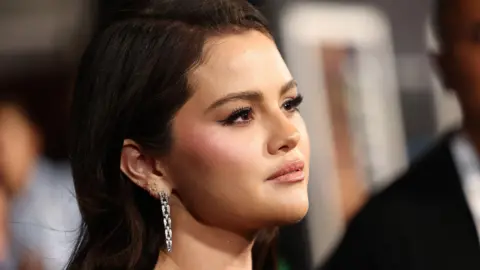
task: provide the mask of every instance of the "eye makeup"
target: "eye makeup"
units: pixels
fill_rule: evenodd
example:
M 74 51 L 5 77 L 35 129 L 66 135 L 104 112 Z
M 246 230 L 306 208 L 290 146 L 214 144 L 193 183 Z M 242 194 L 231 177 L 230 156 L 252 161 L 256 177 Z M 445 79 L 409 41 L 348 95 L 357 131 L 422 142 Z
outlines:
M 233 110 L 228 117 L 218 122 L 225 126 L 240 125 L 244 125 L 250 123 L 253 119 L 253 108 L 249 106 L 241 107 Z M 281 106 L 282 109 L 288 112 L 295 112 L 299 111 L 298 108 L 301 103 L 302 103 L 303 99 L 302 95 L 298 94 L 296 97 L 286 100 Z

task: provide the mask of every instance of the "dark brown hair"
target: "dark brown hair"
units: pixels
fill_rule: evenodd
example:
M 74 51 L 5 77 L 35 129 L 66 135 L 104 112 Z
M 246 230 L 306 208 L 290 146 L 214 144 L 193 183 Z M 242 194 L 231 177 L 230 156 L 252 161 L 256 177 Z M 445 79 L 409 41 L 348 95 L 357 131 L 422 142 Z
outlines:
M 127 5 L 96 35 L 83 56 L 73 97 L 71 126 L 71 159 L 76 193 L 83 221 L 76 246 L 67 268 L 71 270 L 123 269 L 152 270 L 156 264 L 160 250 L 164 248 L 164 232 L 160 204 L 146 192 L 132 183 L 120 170 L 120 155 L 124 139 L 129 138 L 140 144 L 143 149 L 162 155 L 169 153 L 171 145 L 171 119 L 191 95 L 192 90 L 188 82 L 188 72 L 200 63 L 205 42 L 211 36 L 235 33 L 254 29 L 269 34 L 266 22 L 262 15 L 245 0 L 172 0 L 154 1 L 136 0 Z M 271 254 L 271 250 L 263 253 L 264 247 L 256 245 L 261 254 Z M 255 259 L 264 260 L 255 255 Z

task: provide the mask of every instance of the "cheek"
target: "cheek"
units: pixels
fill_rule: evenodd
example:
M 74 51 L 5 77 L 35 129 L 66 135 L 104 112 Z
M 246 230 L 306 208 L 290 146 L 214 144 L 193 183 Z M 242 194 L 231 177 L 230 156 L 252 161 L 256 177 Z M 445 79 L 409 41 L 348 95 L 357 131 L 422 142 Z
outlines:
M 304 157 L 307 164 L 309 164 L 310 152 L 310 141 L 307 129 L 304 120 L 300 117 L 297 123 L 297 121 L 296 120 L 296 125 L 299 132 L 301 136 L 298 144 L 298 148 Z
M 258 160 L 258 156 L 261 151 L 258 146 L 260 143 L 258 137 L 249 136 L 240 130 L 235 131 L 228 127 L 219 127 L 191 126 L 189 129 L 179 130 L 177 145 L 176 145 L 178 156 L 181 157 L 181 162 L 190 168 L 198 174 L 201 173 L 203 178 L 216 178 L 224 176 L 231 176 L 232 172 L 241 172 L 253 165 L 255 160 Z
M 246 132 L 242 128 L 216 127 L 202 125 L 197 127 L 191 126 L 174 134 L 176 140 L 170 156 L 175 161 L 169 165 L 171 176 L 178 193 L 182 198 L 182 202 L 191 214 L 219 226 L 235 226 L 239 224 L 229 224 L 233 221 L 238 221 L 239 216 L 248 217 L 251 208 L 243 202 L 258 201 L 261 184 L 263 175 L 261 159 L 262 151 L 260 138 L 252 136 L 250 132 Z

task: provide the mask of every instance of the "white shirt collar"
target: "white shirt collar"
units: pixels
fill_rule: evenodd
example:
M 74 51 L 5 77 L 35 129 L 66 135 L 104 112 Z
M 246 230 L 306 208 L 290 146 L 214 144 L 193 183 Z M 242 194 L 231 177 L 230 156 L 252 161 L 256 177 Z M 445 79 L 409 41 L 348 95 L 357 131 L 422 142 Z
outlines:
M 459 132 L 452 142 L 452 151 L 455 164 L 462 180 L 475 176 L 480 174 L 480 165 L 479 158 L 473 145 L 467 135 Z
M 451 146 L 451 150 L 456 168 L 459 175 L 465 196 L 476 225 L 478 235 L 480 236 L 480 164 L 479 157 L 473 145 L 467 135 L 460 132 L 452 141 Z

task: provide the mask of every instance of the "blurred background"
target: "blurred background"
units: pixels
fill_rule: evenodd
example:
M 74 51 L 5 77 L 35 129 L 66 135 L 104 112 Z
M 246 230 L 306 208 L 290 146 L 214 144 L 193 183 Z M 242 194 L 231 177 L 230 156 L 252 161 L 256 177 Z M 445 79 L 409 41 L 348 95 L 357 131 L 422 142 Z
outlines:
M 338 242 L 348 221 L 371 194 L 384 188 L 440 134 L 458 125 L 461 117 L 455 97 L 441 88 L 429 60 L 429 52 L 436 50 L 435 38 L 431 33 L 429 17 L 431 3 L 427 0 L 366 0 L 348 1 L 252 0 L 269 19 L 279 46 L 306 99 L 302 109 L 312 139 L 312 153 L 310 187 L 311 208 L 308 216 L 302 223 L 283 229 L 280 234 L 279 251 L 283 269 L 312 269 L 326 258 Z M 21 269 L 27 265 L 41 266 L 45 269 L 61 269 L 68 257 L 79 219 L 66 152 L 66 140 L 69 98 L 79 57 L 95 29 L 105 23 L 120 1 L 54 0 L 2 0 L 0 6 L 0 133 L 0 269 Z

